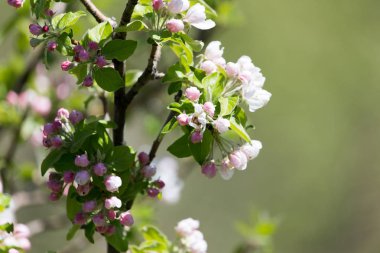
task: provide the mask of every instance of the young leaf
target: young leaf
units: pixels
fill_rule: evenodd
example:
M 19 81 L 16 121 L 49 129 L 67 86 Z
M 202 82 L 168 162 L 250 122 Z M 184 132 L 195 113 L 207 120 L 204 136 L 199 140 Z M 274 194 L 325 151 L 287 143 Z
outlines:
M 236 122 L 235 118 L 231 117 L 233 118 L 230 118 L 230 128 L 240 137 L 247 142 L 251 143 L 251 139 L 250 137 L 246 131 L 243 126 Z
M 135 159 L 135 152 L 131 147 L 125 146 L 116 146 L 118 147 L 114 147 L 112 153 L 106 158 L 106 162 L 112 164 L 117 171 L 126 171 L 130 170 L 133 166 Z
M 123 40 L 118 39 L 110 41 L 106 44 L 102 50 L 102 54 L 109 60 L 116 59 L 120 61 L 123 61 L 129 58 L 134 52 L 137 46 L 137 42 L 132 40 Z
M 108 39 L 111 35 L 113 31 L 113 29 L 111 25 L 108 21 L 106 21 L 97 25 L 88 31 L 88 38 L 92 41 L 99 43 L 100 43 L 104 40 Z
M 47 171 L 54 166 L 54 165 L 61 157 L 65 152 L 63 151 L 65 150 L 58 149 L 54 149 L 56 150 L 52 150 L 43 161 L 41 165 L 41 173 L 43 177 Z
M 119 89 L 120 88 L 124 87 L 124 81 L 116 70 L 112 68 L 99 68 L 94 70 L 94 76 L 95 80 L 100 87 L 105 90 L 109 92 L 113 92 Z
M 213 141 L 213 137 L 210 131 L 206 130 L 203 135 L 203 140 L 199 143 L 194 144 L 190 142 L 189 141 L 189 146 L 192 154 L 196 161 L 201 165 L 203 165 L 210 153 L 212 149 Z
M 77 80 L 77 84 L 79 84 L 83 82 L 85 77 L 86 77 L 88 72 L 87 68 L 87 64 L 80 64 L 75 67 L 69 70 L 69 73 L 75 76 L 76 76 Z
M 84 16 L 87 14 L 83 11 L 79 11 L 77 12 L 69 12 L 55 16 L 52 20 L 52 24 L 53 28 L 63 30 L 72 26 L 80 19 L 80 17 Z
M 189 148 L 189 135 L 185 134 L 185 135 L 178 139 L 171 145 L 169 146 L 167 150 L 173 155 L 179 158 L 183 158 L 188 157 L 192 155 L 191 151 Z
M 229 115 L 232 113 L 239 101 L 239 97 L 228 97 L 230 98 L 221 97 L 220 99 L 219 97 L 220 108 L 220 112 L 219 116 L 223 117 L 224 116 Z
M 115 224 L 116 229 L 115 233 L 109 236 L 106 236 L 106 239 L 108 243 L 112 245 L 115 249 L 121 252 L 127 251 L 128 249 L 128 238 L 126 234 L 127 233 L 124 229 L 120 224 L 121 223 L 116 223 L 118 224 Z
M 71 39 L 68 33 L 64 32 L 58 37 L 56 43 L 57 41 L 58 46 L 57 49 L 61 54 L 65 56 L 71 53 L 72 49 L 71 50 L 72 46 Z
M 164 127 L 161 132 L 162 134 L 166 134 L 170 132 L 175 129 L 178 125 L 178 123 L 175 117 L 171 119 Z
M 148 31 L 148 27 L 145 23 L 140 20 L 134 20 L 125 26 L 117 27 L 115 30 L 115 32 L 123 32 L 140 31 Z
M 76 193 L 74 186 L 70 186 L 70 188 L 67 196 L 66 207 L 66 213 L 69 220 L 73 221 L 75 216 L 78 212 L 82 210 L 82 205 L 75 199 Z
M 72 226 L 69 230 L 66 236 L 66 240 L 69 241 L 75 236 L 76 232 L 80 229 L 80 225 L 75 224 L 75 225 Z
M 167 238 L 158 228 L 151 226 L 147 226 L 142 229 L 142 234 L 145 240 L 148 241 L 152 241 L 157 242 L 163 245 L 168 246 L 169 244 L 169 242 Z

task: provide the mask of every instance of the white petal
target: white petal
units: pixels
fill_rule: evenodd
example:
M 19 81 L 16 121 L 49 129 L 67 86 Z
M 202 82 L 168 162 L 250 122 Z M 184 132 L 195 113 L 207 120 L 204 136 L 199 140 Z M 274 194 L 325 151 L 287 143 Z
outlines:
M 216 24 L 215 23 L 215 22 L 209 19 L 210 20 L 205 20 L 204 22 L 198 23 L 191 23 L 191 25 L 201 30 L 208 30 L 214 28 Z

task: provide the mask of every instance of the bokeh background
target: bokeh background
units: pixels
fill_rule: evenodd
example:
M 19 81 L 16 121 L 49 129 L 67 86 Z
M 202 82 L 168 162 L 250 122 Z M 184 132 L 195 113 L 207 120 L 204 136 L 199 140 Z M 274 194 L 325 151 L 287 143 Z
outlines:
M 254 137 L 262 141 L 264 147 L 259 157 L 251 163 L 245 173 L 236 173 L 232 180 L 227 182 L 217 178 L 210 180 L 202 176 L 196 166 L 186 178 L 181 200 L 177 205 L 156 204 L 154 210 L 157 215 L 156 222 L 168 234 L 173 234 L 172 228 L 178 220 L 190 216 L 200 220 L 202 229 L 209 244 L 210 253 L 231 252 L 241 240 L 234 225 L 237 220 L 247 220 L 252 209 L 265 210 L 280 220 L 274 240 L 276 253 L 380 253 L 380 169 L 380 108 L 378 104 L 380 100 L 380 1 L 372 0 L 276 0 L 236 0 L 236 22 L 229 26 L 221 28 L 211 35 L 212 39 L 220 40 L 224 45 L 226 58 L 234 62 L 243 54 L 251 56 L 255 64 L 260 67 L 267 78 L 266 87 L 274 96 L 268 106 L 251 115 L 251 120 L 255 126 Z M 152 136 L 144 134 L 139 126 L 149 121 L 140 116 L 151 106 L 170 101 L 168 97 L 162 99 L 157 95 L 157 99 L 129 116 L 132 129 L 127 135 L 133 145 L 151 144 Z M 37 235 L 32 241 L 34 247 L 31 253 L 41 253 L 64 245 L 65 229 Z M 112 1 L 116 4 L 98 0 L 97 3 L 109 13 L 119 18 L 120 7 L 124 1 Z M 33 215 L 41 216 L 41 208 L 30 208 L 19 212 L 21 221 Z M 9 9 L 3 1 L 0 5 L 0 23 L 9 18 Z M 63 213 L 59 206 L 50 205 L 44 209 L 45 214 Z M 104 252 L 104 242 L 88 248 L 85 252 Z M 1 64 L 6 64 L 6 54 L 0 57 Z M 193 167 L 186 160 L 182 166 Z M 141 55 L 147 54 L 142 50 Z

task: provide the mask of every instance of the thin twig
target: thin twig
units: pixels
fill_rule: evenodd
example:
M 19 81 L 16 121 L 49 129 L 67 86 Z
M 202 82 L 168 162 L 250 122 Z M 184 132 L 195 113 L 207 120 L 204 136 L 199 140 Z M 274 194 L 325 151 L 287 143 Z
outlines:
M 109 18 L 101 12 L 91 0 L 80 0 L 84 6 L 85 6 L 87 10 L 96 20 L 96 21 L 100 23 L 109 20 L 107 21 L 111 21 L 111 19 Z

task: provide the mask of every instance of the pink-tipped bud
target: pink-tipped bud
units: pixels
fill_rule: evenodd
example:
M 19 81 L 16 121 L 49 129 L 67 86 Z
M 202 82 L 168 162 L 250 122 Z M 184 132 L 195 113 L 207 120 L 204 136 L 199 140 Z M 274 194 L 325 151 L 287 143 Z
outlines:
M 80 170 L 82 171 L 77 172 L 75 176 L 75 182 L 79 185 L 86 185 L 90 180 L 90 176 L 89 172 L 85 170 Z
M 60 181 L 62 178 L 61 174 L 55 172 L 51 172 L 49 175 L 49 176 L 48 180 L 51 181 Z
M 203 133 L 200 131 L 194 131 L 191 136 L 191 141 L 193 144 L 200 143 L 202 141 L 203 137 Z
M 45 33 L 49 31 L 49 26 L 45 25 L 42 27 L 42 31 Z
M 80 212 L 75 215 L 73 223 L 79 225 L 85 225 L 87 222 L 87 215 L 85 214 L 86 213 Z
M 40 35 L 44 32 L 43 31 L 42 29 L 43 29 L 40 25 L 36 24 L 31 24 L 30 23 L 29 28 L 30 33 L 36 36 Z
M 90 191 L 92 187 L 90 183 L 83 185 L 78 185 L 78 187 L 76 189 L 77 193 L 81 196 L 85 196 L 88 195 L 88 194 Z
M 59 108 L 61 109 L 58 109 L 56 116 L 59 119 L 65 119 L 69 118 L 69 114 L 70 114 L 68 110 L 64 108 Z
M 148 196 L 154 198 L 158 196 L 160 192 L 158 189 L 154 188 L 148 188 L 147 191 Z
M 184 30 L 184 24 L 182 20 L 176 19 L 171 19 L 166 22 L 166 28 L 172 33 L 176 33 Z
M 228 77 L 230 78 L 234 78 L 238 76 L 239 72 L 239 68 L 238 64 L 232 62 L 228 62 L 225 69 Z
M 110 198 L 106 199 L 104 205 L 106 209 L 120 208 L 122 205 L 122 203 L 120 199 L 114 196 L 113 196 Z
M 19 8 L 23 6 L 24 0 L 9 0 L 7 1 L 9 5 L 15 7 L 15 8 Z
M 52 124 L 54 132 L 58 132 L 62 129 L 62 125 L 61 121 L 56 119 Z
M 201 93 L 198 88 L 194 87 L 189 87 L 191 88 L 187 88 L 185 92 L 185 96 L 192 101 L 197 101 L 199 98 L 201 94 Z
M 42 141 L 42 145 L 47 148 L 50 148 L 52 145 L 50 138 L 46 136 L 44 136 Z
M 77 155 L 75 159 L 75 165 L 79 167 L 87 167 L 89 164 L 90 163 L 88 159 L 87 154 L 83 154 L 81 155 Z M 87 174 L 89 173 L 86 170 Z
M 144 166 L 145 165 L 149 164 L 150 160 L 150 159 L 149 155 L 145 152 L 140 152 L 138 155 L 138 159 L 140 163 L 140 165 Z
M 98 43 L 91 41 L 88 43 L 88 46 L 89 50 L 96 51 L 100 48 L 99 47 Z
M 63 142 L 60 136 L 55 136 L 51 138 L 51 143 L 54 148 L 60 148 L 62 146 Z
M 107 168 L 104 163 L 96 163 L 98 164 L 94 165 L 93 170 L 95 175 L 99 176 L 103 176 L 107 171 Z
M 56 42 L 52 41 L 51 41 L 47 43 L 47 50 L 51 52 L 55 50 L 57 48 L 58 44 Z
M 83 212 L 88 213 L 89 213 L 95 210 L 97 206 L 97 202 L 94 200 L 90 200 L 92 201 L 88 201 L 84 203 L 83 204 L 82 208 Z
M 72 62 L 67 60 L 68 61 L 65 61 L 61 63 L 61 67 L 62 71 L 68 71 L 73 67 L 73 63 Z
M 55 131 L 55 130 L 52 123 L 46 123 L 43 128 L 43 134 L 46 136 L 53 134 Z
M 108 227 L 106 226 L 97 226 L 95 229 L 98 233 L 103 234 L 105 234 L 107 231 Z
M 52 201 L 58 201 L 62 195 L 61 193 L 57 192 L 51 192 L 49 196 L 49 200 Z
M 105 58 L 104 56 L 98 56 L 96 59 L 95 63 L 99 68 L 103 68 L 104 66 L 108 65 L 108 63 Z
M 119 190 L 117 189 L 122 185 L 122 181 L 120 177 L 112 175 L 105 177 L 104 183 L 107 190 L 107 191 L 111 192 L 115 192 Z
M 80 52 L 84 50 L 83 46 L 79 45 L 76 45 L 73 50 L 74 52 L 74 53 L 78 54 Z
M 218 119 L 214 121 L 214 126 L 216 130 L 220 133 L 224 133 L 224 132 L 228 131 L 228 130 L 230 126 L 230 121 L 226 119 L 222 118 L 218 118 Z
M 26 238 L 31 236 L 31 232 L 28 226 L 19 223 L 14 225 L 13 235 L 18 238 Z
M 72 183 L 74 181 L 75 177 L 75 173 L 72 171 L 65 171 L 63 175 L 64 182 L 67 183 Z
M 51 180 L 50 179 L 47 183 L 48 188 L 53 192 L 57 192 L 57 193 L 62 191 L 63 183 L 62 181 Z
M 189 116 L 186 114 L 183 113 L 177 116 L 177 118 L 178 124 L 182 126 L 185 126 L 189 124 L 190 120 Z
M 154 184 L 157 188 L 162 189 L 165 187 L 165 182 L 161 180 L 158 180 L 154 181 Z
M 142 168 L 141 172 L 144 177 L 148 179 L 155 175 L 156 173 L 156 166 L 152 165 L 147 165 Z
M 110 225 L 107 227 L 107 231 L 105 233 L 106 236 L 110 236 L 114 234 L 116 231 L 116 227 L 114 225 Z
M 238 170 L 244 170 L 246 169 L 248 160 L 246 155 L 241 151 L 239 150 L 234 150 L 228 157 L 230 162 L 233 167 Z
M 55 12 L 53 10 L 49 9 L 48 8 L 45 12 L 45 15 L 49 17 L 51 17 L 55 15 Z
M 207 60 L 203 62 L 202 61 L 200 68 L 204 71 L 205 71 L 207 75 L 209 75 L 217 71 L 217 66 L 214 62 Z
M 152 3 L 153 8 L 155 11 L 159 11 L 160 9 L 164 7 L 164 5 L 163 0 L 153 0 Z
M 117 216 L 117 213 L 113 210 L 108 210 L 107 215 L 108 219 L 111 221 L 115 220 Z
M 120 223 L 125 226 L 131 227 L 134 223 L 134 220 L 132 215 L 128 210 L 127 212 L 121 213 L 119 219 L 120 219 Z
M 77 54 L 79 61 L 84 62 L 88 61 L 90 57 L 89 53 L 85 50 L 84 49 L 80 51 L 79 50 L 78 56 Z
M 94 86 L 93 85 L 93 80 L 92 76 L 89 75 L 85 77 L 83 82 L 83 86 L 88 87 Z
M 201 169 L 203 174 L 207 177 L 211 179 L 211 178 L 215 177 L 217 170 L 216 166 L 214 162 L 210 162 L 205 164 L 204 164 Z
M 203 110 L 211 117 L 213 117 L 215 112 L 215 107 L 213 103 L 211 102 L 206 102 L 203 106 Z
M 106 226 L 104 225 L 106 225 L 106 221 L 104 215 L 101 213 L 97 213 L 99 214 L 94 215 L 92 219 L 92 220 L 96 227 Z
M 76 124 L 83 120 L 83 118 L 84 118 L 82 113 L 78 111 L 74 110 L 70 112 L 69 118 L 70 122 L 75 125 Z

